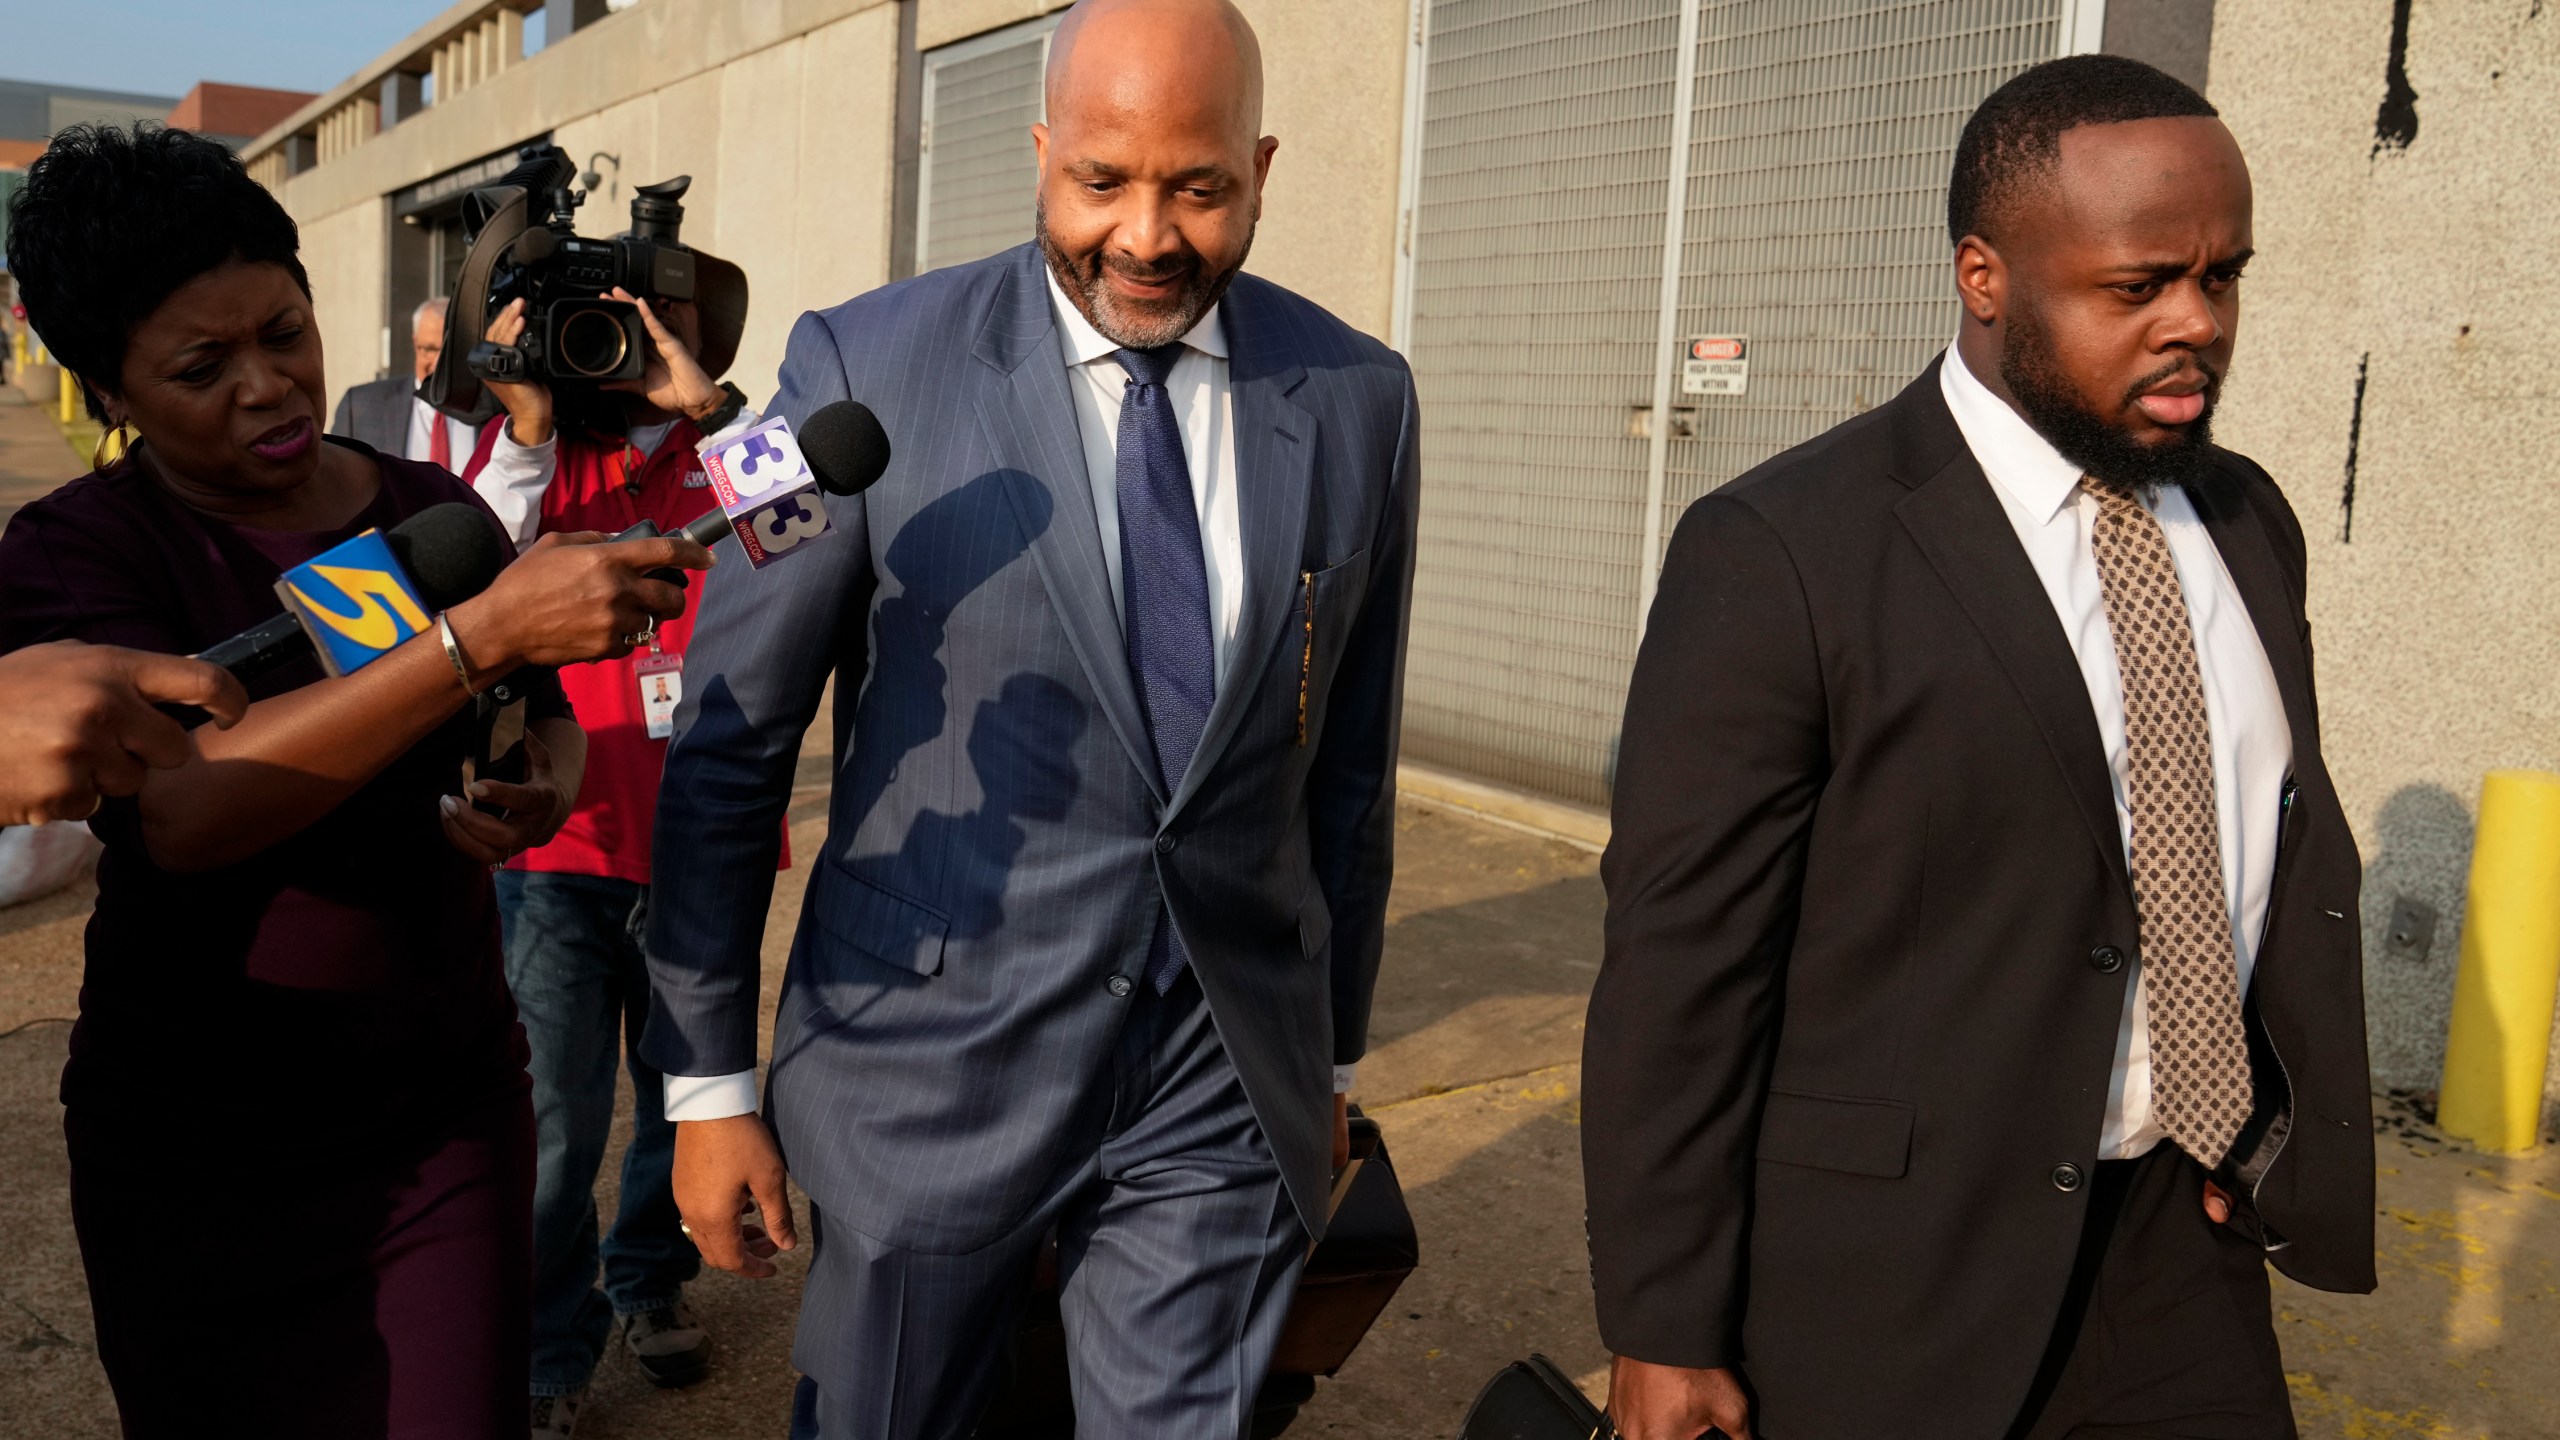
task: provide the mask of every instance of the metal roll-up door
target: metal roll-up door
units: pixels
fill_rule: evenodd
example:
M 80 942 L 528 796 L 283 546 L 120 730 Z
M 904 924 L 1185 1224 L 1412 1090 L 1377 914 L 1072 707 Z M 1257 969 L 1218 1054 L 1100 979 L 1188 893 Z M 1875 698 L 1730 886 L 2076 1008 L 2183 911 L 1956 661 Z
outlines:
M 2020 70 L 2054 55 L 2062 0 L 1708 0 L 1702 7 L 1678 335 L 1748 335 L 1747 392 L 1679 398 L 1696 408 L 1695 437 L 1670 444 L 1662 535 L 1692 500 L 1768 458 L 1892 397 L 1952 340 L 1958 321 L 1945 216 L 1946 183 L 1961 126 L 1983 97 Z
M 1893 395 L 1951 336 L 1956 319 L 1943 225 L 1944 186 L 1961 122 L 1986 93 L 2027 65 L 2088 43 L 2095 0 L 1428 0 L 1400 338 L 1422 396 L 1423 512 L 1408 679 L 1405 749 L 1409 758 L 1575 801 L 1607 799 L 1628 673 L 1663 542 L 1687 502 L 1786 448 Z M 1747 336 L 1748 379 L 1741 395 L 1683 395 L 1674 362 L 1687 336 Z
M 1413 759 L 1584 802 L 1603 800 L 1634 643 L 1633 599 L 1648 447 L 1630 433 L 1630 407 L 1651 392 L 1679 7 L 1677 0 L 1440 0 L 1431 7 L 1407 351 L 1416 373 L 1422 419 L 1422 520 L 1407 680 L 1405 753 Z
M 1033 234 L 1036 164 L 1028 127 L 1043 120 L 1043 80 L 1050 37 L 1064 16 L 1060 13 L 938 48 L 922 56 L 922 118 L 917 197 L 919 270 L 933 270 L 982 258 L 1030 239 Z

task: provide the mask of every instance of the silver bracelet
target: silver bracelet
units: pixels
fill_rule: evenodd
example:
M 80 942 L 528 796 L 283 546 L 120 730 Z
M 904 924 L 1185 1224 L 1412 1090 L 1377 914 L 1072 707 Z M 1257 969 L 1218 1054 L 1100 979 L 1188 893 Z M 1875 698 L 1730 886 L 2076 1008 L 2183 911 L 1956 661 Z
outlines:
M 469 669 L 453 632 L 446 612 L 439 612 L 436 622 L 444 652 L 467 694 L 478 694 L 472 684 Z

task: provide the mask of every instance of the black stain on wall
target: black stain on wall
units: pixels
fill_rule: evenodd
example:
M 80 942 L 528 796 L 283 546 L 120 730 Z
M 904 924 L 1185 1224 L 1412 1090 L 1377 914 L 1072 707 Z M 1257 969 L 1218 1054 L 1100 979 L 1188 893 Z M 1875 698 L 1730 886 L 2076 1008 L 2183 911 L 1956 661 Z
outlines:
M 2407 75 L 2407 54 L 2412 0 L 2394 0 L 2392 27 L 2386 69 L 2386 92 L 2377 114 L 2374 143 L 2369 159 L 2385 148 L 2404 150 L 2415 140 L 2420 125 L 2415 103 L 2418 97 Z
M 2370 352 L 2365 352 L 2360 358 L 2354 388 L 2343 478 L 2341 503 L 2342 515 L 2341 543 L 2351 543 L 2362 416 L 2367 384 Z

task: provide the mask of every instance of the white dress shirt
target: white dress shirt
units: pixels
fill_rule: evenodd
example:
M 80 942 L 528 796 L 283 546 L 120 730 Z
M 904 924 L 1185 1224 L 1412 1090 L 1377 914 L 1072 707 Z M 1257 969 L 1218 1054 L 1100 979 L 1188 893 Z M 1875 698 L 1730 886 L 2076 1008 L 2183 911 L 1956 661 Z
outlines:
M 497 516 L 520 552 L 538 536 L 542 499 L 556 470 L 558 434 L 531 448 L 517 443 L 502 413 L 500 425 L 487 462 L 471 480 L 474 489 Z
M 1216 680 L 1222 688 L 1230 668 L 1241 618 L 1245 580 L 1229 355 L 1219 307 L 1213 305 L 1180 340 L 1185 347 L 1164 385 L 1179 429 L 1200 523 Z M 1113 357 L 1120 347 L 1097 331 L 1049 276 L 1050 294 L 1072 403 L 1084 450 L 1088 484 L 1115 606 L 1123 603 L 1117 491 L 1118 426 L 1128 375 Z M 677 1121 L 714 1119 L 758 1109 L 754 1072 L 712 1077 L 665 1077 L 664 1114 Z M 1335 1093 L 1348 1093 L 1357 1067 L 1336 1067 Z
M 477 440 L 477 429 L 467 422 L 451 419 L 413 393 L 408 430 L 404 444 L 404 459 L 424 462 L 432 459 L 433 425 L 440 420 L 446 427 L 453 469 L 456 474 L 468 463 Z
M 2292 761 L 2289 721 L 2253 621 L 2216 547 L 2182 488 L 2169 487 L 2150 497 L 2148 504 L 2163 530 L 2190 617 L 2208 719 L 2225 898 L 2233 930 L 2240 994 L 2246 996 L 2268 908 L 2281 815 L 2281 795 Z M 2126 739 L 2120 676 L 2091 539 L 2099 503 L 2078 489 L 2081 472 L 1969 370 L 1952 344 L 1941 369 L 1941 391 L 1971 451 L 1990 481 L 2052 605 L 2078 662 L 2104 745 L 2120 834 L 2130 854 L 2131 818 L 2125 793 Z M 2139 965 L 2130 976 L 2098 1149 L 2100 1159 L 2135 1159 L 2166 1137 L 2153 1115 L 2146 980 Z

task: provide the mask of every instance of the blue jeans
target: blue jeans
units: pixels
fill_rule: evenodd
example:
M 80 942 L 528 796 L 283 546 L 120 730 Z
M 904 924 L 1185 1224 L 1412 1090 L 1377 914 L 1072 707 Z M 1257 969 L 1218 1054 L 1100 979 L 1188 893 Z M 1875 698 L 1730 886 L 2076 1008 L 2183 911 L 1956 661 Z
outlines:
M 672 1305 L 701 1266 L 698 1251 L 682 1233 L 670 1183 L 675 1127 L 663 1117 L 663 1079 L 636 1052 L 649 1007 L 649 983 L 640 940 L 648 895 L 647 887 L 615 878 L 508 871 L 497 876 L 508 979 L 530 1043 L 537 1149 L 533 1244 L 532 1396 L 563 1395 L 585 1388 L 611 1335 L 613 1319 Z M 617 1217 L 600 1245 L 594 1187 L 612 1127 L 617 1049 L 634 1086 L 634 1136 L 623 1160 Z

